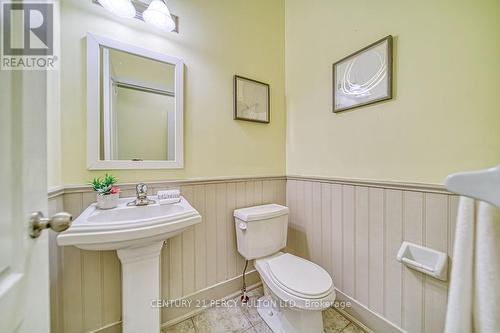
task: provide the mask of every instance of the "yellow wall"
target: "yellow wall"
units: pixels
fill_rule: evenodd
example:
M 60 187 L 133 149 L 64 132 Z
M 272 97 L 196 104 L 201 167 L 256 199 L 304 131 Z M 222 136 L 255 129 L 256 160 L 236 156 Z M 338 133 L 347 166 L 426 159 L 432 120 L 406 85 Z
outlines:
M 62 180 L 61 139 L 61 121 L 60 102 L 59 71 L 49 71 L 47 74 L 47 153 L 47 185 L 49 189 L 59 186 L 63 184 Z
M 500 42 L 500 3 L 496 0 L 443 0 L 407 1 L 385 0 L 374 1 L 286 0 L 286 79 L 287 111 L 287 174 L 314 175 L 409 181 L 414 182 L 441 183 L 446 175 L 455 171 L 487 167 L 500 163 Z M 332 63 L 357 50 L 389 34 L 395 36 L 395 100 L 339 114 L 332 114 Z
M 192 0 L 170 0 L 169 5 L 172 12 L 180 17 L 180 34 L 160 33 L 139 21 L 116 18 L 89 1 L 68 0 L 62 2 L 61 29 L 62 50 L 61 65 L 61 91 L 62 179 L 65 184 L 81 184 L 104 172 L 89 172 L 86 168 L 86 78 L 85 35 L 87 31 L 116 39 L 182 58 L 185 62 L 185 169 L 179 170 L 112 171 L 123 182 L 204 177 L 259 175 L 283 175 L 285 170 L 284 43 L 284 2 L 280 0 L 269 1 L 265 0 L 252 1 L 251 6 L 246 0 Z M 271 87 L 271 125 L 266 125 L 232 120 L 232 78 L 235 73 L 269 83 Z
M 62 167 L 61 148 L 62 150 L 61 133 L 60 86 L 60 70 L 52 70 L 47 72 L 47 185 L 48 189 L 63 185 L 62 176 Z M 60 44 L 60 6 L 54 6 L 54 42 L 57 48 Z
M 49 151 L 57 161 L 49 167 L 49 184 L 81 184 L 100 172 L 86 171 L 85 33 L 89 31 L 183 58 L 186 64 L 185 105 L 185 169 L 178 170 L 112 171 L 124 182 L 130 181 L 204 177 L 281 174 L 285 173 L 285 121 L 284 84 L 286 80 L 287 124 L 286 173 L 293 174 L 441 183 L 447 174 L 455 171 L 487 167 L 500 163 L 500 101 L 497 97 L 500 89 L 500 44 L 496 42 L 500 33 L 500 4 L 496 0 L 403 2 L 391 0 L 371 1 L 286 0 L 286 7 L 282 1 L 234 1 L 170 0 L 172 11 L 181 17 L 181 34 L 161 34 L 138 21 L 117 19 L 89 1 L 66 0 L 62 2 L 61 135 L 49 135 Z M 331 63 L 389 34 L 395 36 L 395 100 L 339 114 L 331 113 Z M 232 77 L 234 73 L 271 83 L 271 125 L 232 121 Z M 61 164 L 57 160 L 58 141 L 61 141 Z

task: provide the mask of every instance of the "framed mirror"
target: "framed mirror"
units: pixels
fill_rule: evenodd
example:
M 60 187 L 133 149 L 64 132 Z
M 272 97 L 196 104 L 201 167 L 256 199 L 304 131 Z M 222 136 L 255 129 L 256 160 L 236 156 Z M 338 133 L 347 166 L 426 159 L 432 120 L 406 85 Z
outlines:
M 176 169 L 183 167 L 183 77 L 184 65 L 181 59 L 89 33 L 87 39 L 87 152 L 88 167 L 90 170 L 103 169 Z

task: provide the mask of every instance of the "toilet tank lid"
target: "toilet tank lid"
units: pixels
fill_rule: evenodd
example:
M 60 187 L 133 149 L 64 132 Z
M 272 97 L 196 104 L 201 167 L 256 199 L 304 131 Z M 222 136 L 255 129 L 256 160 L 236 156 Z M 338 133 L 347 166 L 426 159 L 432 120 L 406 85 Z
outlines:
M 238 209 L 234 210 L 234 216 L 240 220 L 247 222 L 268 219 L 288 214 L 290 209 L 288 207 L 276 204 L 266 204 L 268 205 L 263 205 Z

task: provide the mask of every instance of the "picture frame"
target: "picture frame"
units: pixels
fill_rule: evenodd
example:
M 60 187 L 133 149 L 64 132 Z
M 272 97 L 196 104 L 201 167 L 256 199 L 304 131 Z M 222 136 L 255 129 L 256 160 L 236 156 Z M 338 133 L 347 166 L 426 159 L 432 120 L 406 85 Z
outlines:
M 270 123 L 270 85 L 266 83 L 244 77 L 238 75 L 234 75 L 234 120 L 239 120 L 262 123 Z
M 380 102 L 393 99 L 393 37 L 389 35 L 349 55 L 334 63 L 332 67 L 333 75 L 333 84 L 332 88 L 333 102 L 333 112 L 336 113 L 354 109 Z

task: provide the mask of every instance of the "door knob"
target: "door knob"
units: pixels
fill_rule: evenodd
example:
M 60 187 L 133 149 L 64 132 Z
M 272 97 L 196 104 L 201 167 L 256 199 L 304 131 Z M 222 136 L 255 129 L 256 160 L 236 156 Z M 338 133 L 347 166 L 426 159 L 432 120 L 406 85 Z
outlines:
M 43 230 L 49 228 L 56 232 L 60 232 L 64 231 L 69 228 L 73 219 L 72 215 L 65 212 L 61 212 L 56 214 L 50 218 L 45 218 L 42 212 L 33 212 L 30 217 L 29 228 L 30 238 L 38 238 Z

